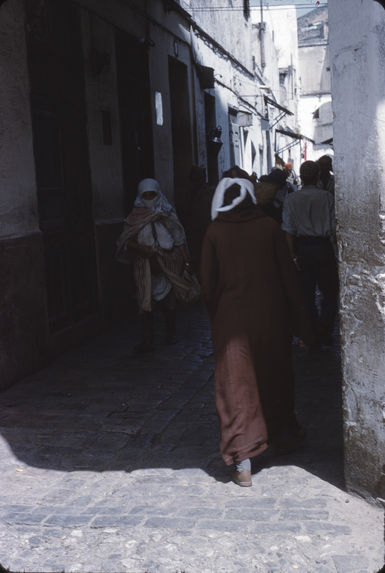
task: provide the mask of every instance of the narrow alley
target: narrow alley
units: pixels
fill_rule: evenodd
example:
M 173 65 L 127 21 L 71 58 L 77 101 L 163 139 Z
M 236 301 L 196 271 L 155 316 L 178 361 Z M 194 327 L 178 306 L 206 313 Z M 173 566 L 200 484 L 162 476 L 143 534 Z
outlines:
M 344 490 L 340 369 L 338 348 L 310 352 L 293 346 L 297 379 L 297 415 L 308 431 L 306 441 L 298 452 L 275 458 L 268 450 L 253 467 L 253 488 L 240 488 L 233 484 L 218 454 L 218 433 L 213 394 L 213 359 L 208 322 L 199 305 L 181 312 L 178 328 L 179 343 L 169 346 L 161 345 L 162 323 L 158 324 L 158 345 L 154 353 L 140 356 L 131 353 L 137 334 L 135 323 L 126 321 L 61 356 L 54 362 L 1 394 L 1 445 L 2 467 L 0 495 L 0 563 L 12 571 L 140 573 L 300 572 L 307 573 L 375 573 L 383 564 L 383 511 Z

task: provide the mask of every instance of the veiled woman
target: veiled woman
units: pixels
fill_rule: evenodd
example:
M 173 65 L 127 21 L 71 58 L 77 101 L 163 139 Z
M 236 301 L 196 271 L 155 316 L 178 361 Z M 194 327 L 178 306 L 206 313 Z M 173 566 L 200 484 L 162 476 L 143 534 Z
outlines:
M 304 331 L 307 321 L 295 267 L 290 257 L 284 235 L 278 224 L 257 206 L 253 183 L 249 179 L 225 177 L 217 186 L 212 203 L 212 220 L 204 239 L 202 254 L 201 275 L 202 292 L 211 321 L 216 362 L 215 379 L 216 406 L 220 425 L 220 449 L 224 462 L 229 466 L 234 464 L 233 481 L 241 486 L 251 486 L 251 459 L 264 451 L 270 444 L 295 435 L 299 430 L 294 413 L 294 378 L 291 356 L 291 335 L 293 330 L 307 337 Z
M 185 246 L 186 242 L 185 232 L 177 216 L 174 208 L 162 193 L 159 184 L 155 179 L 147 178 L 139 183 L 137 196 L 133 209 L 126 219 L 124 230 L 118 241 L 116 258 L 121 261 L 132 260 L 137 294 L 137 299 L 142 326 L 142 341 L 134 348 L 138 352 L 147 352 L 153 350 L 153 309 L 160 306 L 165 316 L 166 322 L 166 342 L 173 343 L 175 334 L 176 302 L 178 293 L 183 299 L 183 292 L 191 288 L 183 279 L 183 269 L 190 269 L 190 264 L 188 254 Z

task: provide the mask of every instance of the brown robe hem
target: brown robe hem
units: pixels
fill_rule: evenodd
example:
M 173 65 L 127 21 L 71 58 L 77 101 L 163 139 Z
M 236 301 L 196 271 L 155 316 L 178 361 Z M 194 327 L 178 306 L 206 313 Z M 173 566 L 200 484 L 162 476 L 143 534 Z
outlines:
M 244 449 L 239 450 L 234 456 L 223 454 L 222 457 L 226 465 L 229 466 L 242 461 L 249 458 L 253 458 L 263 453 L 268 447 L 268 442 L 261 443 L 260 442 L 251 445 Z

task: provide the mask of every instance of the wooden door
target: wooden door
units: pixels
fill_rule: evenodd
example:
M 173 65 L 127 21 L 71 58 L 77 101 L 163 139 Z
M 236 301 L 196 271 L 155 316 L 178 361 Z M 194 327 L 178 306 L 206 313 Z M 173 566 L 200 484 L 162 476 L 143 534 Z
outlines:
M 89 170 L 84 91 L 84 78 L 79 15 L 77 6 L 70 1 L 52 0 L 46 2 L 26 0 L 29 69 L 31 85 L 31 101 L 40 229 L 44 240 L 49 321 L 52 333 L 68 327 L 94 313 L 97 307 L 97 282 L 92 200 Z

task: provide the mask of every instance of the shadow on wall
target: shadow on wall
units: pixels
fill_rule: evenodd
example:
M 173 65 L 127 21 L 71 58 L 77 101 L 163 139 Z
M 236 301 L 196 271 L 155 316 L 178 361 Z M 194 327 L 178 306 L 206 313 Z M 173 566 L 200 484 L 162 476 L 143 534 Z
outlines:
M 132 471 L 145 468 L 200 468 L 220 481 L 229 481 L 229 472 L 218 454 L 218 431 L 213 392 L 213 359 L 207 320 L 199 306 L 182 314 L 180 328 L 184 338 L 174 346 L 159 345 L 152 355 L 133 356 L 131 349 L 136 340 L 136 332 L 132 325 L 124 322 L 85 345 L 62 356 L 52 365 L 1 394 L 2 467 L 4 472 L 27 471 L 28 467 L 66 472 L 79 471 Z M 272 465 L 297 465 L 340 488 L 344 488 L 343 469 L 341 395 L 338 351 L 315 351 L 311 353 L 294 347 L 298 389 L 298 416 L 309 432 L 304 446 L 294 454 L 274 458 L 268 450 L 256 463 L 255 470 Z

